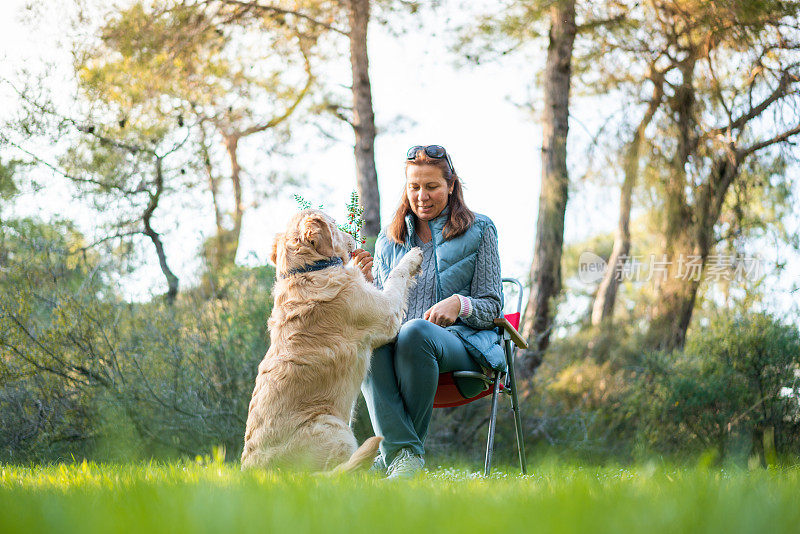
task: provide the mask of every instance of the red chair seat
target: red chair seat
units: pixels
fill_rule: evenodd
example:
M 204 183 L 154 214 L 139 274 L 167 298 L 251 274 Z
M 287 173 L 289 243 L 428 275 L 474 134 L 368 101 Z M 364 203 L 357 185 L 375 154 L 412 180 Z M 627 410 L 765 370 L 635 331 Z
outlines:
M 456 385 L 452 373 L 440 373 L 436 394 L 435 393 L 433 408 L 443 408 L 459 406 L 469 403 L 493 393 L 493 389 L 491 387 L 487 389 L 475 396 L 467 398 L 462 396 Z M 520 319 L 520 313 L 506 314 L 505 317 L 515 328 L 518 328 Z M 500 383 L 499 388 L 501 392 L 504 388 L 504 384 Z
M 464 405 L 486 396 L 490 395 L 493 391 L 491 387 L 483 391 L 474 397 L 466 398 L 462 396 L 456 385 L 452 372 L 440 374 L 438 385 L 434 400 L 434 408 L 444 408 Z M 499 387 L 500 391 L 504 390 L 504 385 L 500 382 Z

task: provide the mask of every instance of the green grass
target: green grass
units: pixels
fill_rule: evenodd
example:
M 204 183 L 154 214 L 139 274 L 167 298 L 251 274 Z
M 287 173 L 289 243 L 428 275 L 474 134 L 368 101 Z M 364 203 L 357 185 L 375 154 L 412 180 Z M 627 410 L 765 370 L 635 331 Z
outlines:
M 531 532 L 577 533 L 680 532 L 800 532 L 800 467 L 764 470 L 681 468 L 647 465 L 631 468 L 578 466 L 552 461 L 535 467 L 533 476 L 520 477 L 512 470 L 483 480 L 465 470 L 437 470 L 411 481 L 391 483 L 363 475 L 331 479 L 302 474 L 262 472 L 241 473 L 236 465 L 208 459 L 198 462 L 102 465 L 88 463 L 30 467 L 0 466 L 0 532 L 42 532 L 77 533 L 100 532 L 172 533 L 191 532 L 334 532 L 351 533 L 500 532 L 507 534 Z

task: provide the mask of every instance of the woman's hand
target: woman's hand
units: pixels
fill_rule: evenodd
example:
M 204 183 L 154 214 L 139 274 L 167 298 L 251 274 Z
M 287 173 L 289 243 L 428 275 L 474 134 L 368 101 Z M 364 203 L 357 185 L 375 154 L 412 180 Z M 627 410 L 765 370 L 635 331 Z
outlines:
M 373 282 L 372 270 L 373 258 L 368 251 L 359 248 L 353 251 L 351 254 L 354 264 L 359 268 L 364 275 L 367 281 Z
M 427 310 L 424 315 L 424 319 L 440 326 L 444 327 L 452 325 L 456 320 L 461 310 L 461 302 L 457 295 L 453 295 L 437 303 Z

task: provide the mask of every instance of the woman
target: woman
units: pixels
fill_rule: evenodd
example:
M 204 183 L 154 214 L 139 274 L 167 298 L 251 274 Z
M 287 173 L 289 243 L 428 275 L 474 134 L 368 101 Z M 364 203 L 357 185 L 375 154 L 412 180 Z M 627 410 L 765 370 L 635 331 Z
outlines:
M 439 374 L 458 370 L 479 371 L 483 368 L 502 369 L 505 365 L 504 355 L 491 328 L 501 309 L 501 276 L 496 229 L 489 218 L 472 212 L 465 206 L 461 184 L 446 150 L 438 145 L 412 147 L 407 153 L 405 189 L 398 209 L 392 221 L 377 237 L 374 262 L 375 282 L 379 287 L 406 252 L 416 245 L 423 250 L 423 263 L 417 284 L 409 296 L 407 315 L 395 341 L 374 350 L 370 371 L 362 386 L 375 434 L 384 437 L 376 468 L 388 467 L 388 478 L 409 477 L 424 466 L 424 442 L 428 431 Z M 354 257 L 367 278 L 371 281 L 373 259 L 366 251 L 357 250 Z M 482 391 L 482 381 L 466 379 L 457 384 L 467 398 Z

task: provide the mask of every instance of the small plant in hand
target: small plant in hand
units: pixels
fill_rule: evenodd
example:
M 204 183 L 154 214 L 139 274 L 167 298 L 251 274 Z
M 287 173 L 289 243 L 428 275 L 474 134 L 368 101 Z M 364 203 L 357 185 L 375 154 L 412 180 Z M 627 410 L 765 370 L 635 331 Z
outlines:
M 351 235 L 360 246 L 365 244 L 366 240 L 361 234 L 361 230 L 364 222 L 363 217 L 364 208 L 360 206 L 359 197 L 357 192 L 353 191 L 350 196 L 350 200 L 346 207 L 347 212 L 346 217 L 347 223 L 337 225 L 339 229 Z M 303 198 L 301 195 L 295 194 L 293 196 L 300 210 L 311 209 L 311 202 Z M 323 205 L 319 204 L 319 209 L 323 210 Z
M 347 223 L 339 226 L 341 230 L 353 236 L 353 237 L 359 245 L 365 245 L 366 239 L 361 235 L 361 231 L 364 221 L 363 216 L 364 208 L 360 206 L 358 192 L 354 191 L 351 193 L 350 202 L 346 205 L 347 213 Z

